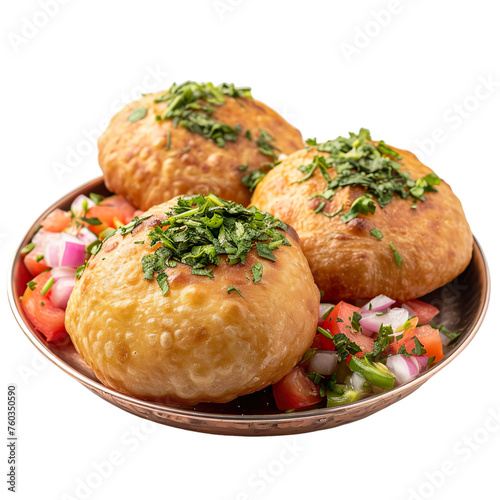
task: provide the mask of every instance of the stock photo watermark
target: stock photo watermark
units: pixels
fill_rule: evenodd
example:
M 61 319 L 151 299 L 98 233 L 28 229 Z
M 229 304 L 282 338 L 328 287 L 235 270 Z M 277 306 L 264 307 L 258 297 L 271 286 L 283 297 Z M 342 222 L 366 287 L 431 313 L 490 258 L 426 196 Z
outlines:
M 15 31 L 9 32 L 7 36 L 12 49 L 16 54 L 33 39 L 49 24 L 51 20 L 55 18 L 64 6 L 71 2 L 71 0 L 39 0 L 37 3 L 38 9 L 29 16 L 23 16 L 20 20 L 20 27 Z
M 165 71 L 157 65 L 154 67 L 146 67 L 141 83 L 132 88 L 129 92 L 123 93 L 112 102 L 110 107 L 110 111 L 105 118 L 101 119 L 96 127 L 89 130 L 84 129 L 79 140 L 72 145 L 67 145 L 64 157 L 56 161 L 52 161 L 51 168 L 58 181 L 62 182 L 64 177 L 79 167 L 86 158 L 95 153 L 99 136 L 103 133 L 109 123 L 110 115 L 114 115 L 125 106 L 129 105 L 143 95 L 154 91 L 161 90 L 161 85 L 166 83 L 170 75 L 170 71 Z
M 244 0 L 214 0 L 212 3 L 213 8 L 216 12 L 220 20 L 223 21 L 225 18 L 226 14 L 232 13 L 236 8 L 242 4 Z
M 481 75 L 477 77 L 473 90 L 466 94 L 461 99 L 445 109 L 441 115 L 441 123 L 433 129 L 425 137 L 415 140 L 415 144 L 418 148 L 413 152 L 420 158 L 428 158 L 433 155 L 437 148 L 449 139 L 452 132 L 461 128 L 479 109 L 483 104 L 495 95 L 500 87 L 500 80 L 494 75 L 490 74 L 486 76 Z
M 408 489 L 408 493 L 407 500 L 426 500 L 431 498 L 446 485 L 450 478 L 457 474 L 463 466 L 467 463 L 492 439 L 497 437 L 500 430 L 500 404 L 495 408 L 489 408 L 481 424 L 475 428 L 472 432 L 464 434 L 454 443 L 451 449 L 451 456 L 432 470 L 424 472 L 424 479 L 419 486 Z
M 74 479 L 74 483 L 73 490 L 69 493 L 64 493 L 59 496 L 60 500 L 83 500 L 90 499 L 96 491 L 112 477 L 116 470 L 125 464 L 131 453 L 136 452 L 150 437 L 157 430 L 157 424 L 142 419 L 141 422 L 133 425 L 127 430 L 120 435 L 119 442 L 116 447 L 97 460 L 92 461 L 88 470 Z
M 373 41 L 383 33 L 392 23 L 395 17 L 404 12 L 406 5 L 412 3 L 414 0 L 389 0 L 384 8 L 371 11 L 369 20 L 354 27 L 354 33 L 349 40 L 340 42 L 339 46 L 346 61 L 350 64 L 354 58 L 358 56 L 371 45 Z
M 237 493 L 233 500 L 250 500 L 261 495 L 281 476 L 285 473 L 287 469 L 303 455 L 307 448 L 295 438 L 286 440 L 282 448 L 274 458 L 261 466 L 249 475 L 246 482 L 246 488 Z

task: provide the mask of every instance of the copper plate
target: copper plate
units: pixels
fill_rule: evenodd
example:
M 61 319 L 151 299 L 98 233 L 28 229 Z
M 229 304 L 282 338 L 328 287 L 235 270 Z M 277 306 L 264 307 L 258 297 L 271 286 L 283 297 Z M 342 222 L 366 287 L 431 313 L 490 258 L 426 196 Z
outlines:
M 447 349 L 443 360 L 409 383 L 390 391 L 344 406 L 332 408 L 318 408 L 292 413 L 281 413 L 276 408 L 269 388 L 226 404 L 202 404 L 195 406 L 175 405 L 154 403 L 127 396 L 105 386 L 99 381 L 74 348 L 69 339 L 59 343 L 47 343 L 26 317 L 19 298 L 24 292 L 26 283 L 30 278 L 20 256 L 20 250 L 30 242 L 41 221 L 55 208 L 68 210 L 76 195 L 93 192 L 109 196 L 101 176 L 71 192 L 47 209 L 35 222 L 24 238 L 15 254 L 8 283 L 8 293 L 12 311 L 23 331 L 40 352 L 61 369 L 103 399 L 135 415 L 163 424 L 196 431 L 219 434 L 253 436 L 294 434 L 330 428 L 358 420 L 376 412 L 409 395 L 461 353 L 474 337 L 483 321 L 488 306 L 490 291 L 490 279 L 486 261 L 478 242 L 474 241 L 473 257 L 467 269 L 451 283 L 429 294 L 425 300 L 438 306 L 441 312 L 435 321 L 453 330 L 464 330 L 455 345 Z

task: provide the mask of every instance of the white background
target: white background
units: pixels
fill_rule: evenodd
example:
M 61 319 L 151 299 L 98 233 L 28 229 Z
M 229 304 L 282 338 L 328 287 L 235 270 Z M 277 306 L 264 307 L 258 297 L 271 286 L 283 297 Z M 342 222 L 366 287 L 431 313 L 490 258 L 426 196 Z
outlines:
M 343 427 L 295 437 L 246 438 L 205 435 L 144 422 L 101 400 L 40 357 L 13 320 L 2 285 L 0 303 L 3 335 L 1 395 L 9 382 L 18 385 L 19 473 L 17 499 L 121 498 L 244 499 L 376 498 L 395 499 L 498 497 L 500 422 L 493 424 L 493 413 L 500 419 L 498 356 L 500 345 L 496 310 L 498 306 L 498 235 L 500 96 L 498 1 L 379 0 L 357 2 L 233 0 L 163 1 L 73 0 L 47 1 L 50 16 L 44 14 L 39 0 L 23 0 L 3 3 L 0 17 L 2 66 L 0 120 L 2 142 L 0 244 L 2 284 L 12 255 L 24 232 L 47 206 L 72 189 L 99 174 L 95 137 L 117 109 L 142 92 L 168 88 L 172 81 L 197 80 L 251 85 L 254 96 L 278 110 L 307 136 L 323 140 L 367 126 L 374 137 L 413 151 L 450 184 L 462 201 L 472 229 L 488 256 L 494 284 L 489 314 L 474 342 L 451 364 L 410 397 L 373 416 Z M 112 470 L 97 476 L 96 465 L 111 457 L 122 457 Z M 283 460 L 287 446 L 297 449 Z M 448 476 L 438 473 L 448 463 Z M 6 447 L 0 457 L 6 465 Z M 90 480 L 91 489 L 80 486 Z M 480 85 L 489 80 L 490 89 Z

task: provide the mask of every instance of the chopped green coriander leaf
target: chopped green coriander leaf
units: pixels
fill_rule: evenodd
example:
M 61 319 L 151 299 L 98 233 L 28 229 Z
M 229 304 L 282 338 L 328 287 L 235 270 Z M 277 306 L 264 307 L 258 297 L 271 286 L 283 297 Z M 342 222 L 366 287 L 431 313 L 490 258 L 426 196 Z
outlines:
M 144 241 L 135 241 L 134 244 L 143 244 L 146 242 Z
M 353 316 L 351 322 L 352 327 L 355 331 L 360 332 L 361 330 L 361 328 L 359 324 L 359 320 L 362 318 L 361 314 L 356 311 L 354 311 Z
M 29 281 L 27 284 L 27 285 L 30 289 L 31 290 L 33 291 L 37 285 L 38 284 L 34 281 Z
M 77 268 L 76 273 L 76 278 L 79 279 L 80 279 L 86 267 L 87 263 L 87 261 L 85 264 Z
M 41 295 L 45 295 L 48 292 L 55 282 L 54 278 L 52 277 L 51 276 L 44 286 L 41 291 Z
M 245 132 L 245 137 L 250 141 L 252 141 L 253 140 L 252 135 L 250 129 L 247 129 Z
M 398 353 L 406 356 L 411 356 L 410 352 L 409 354 L 404 344 L 399 348 Z
M 322 212 L 323 208 L 325 207 L 326 203 L 325 201 L 322 201 L 314 211 L 316 213 Z
M 171 131 L 168 131 L 167 136 L 167 140 L 166 149 L 169 150 L 170 150 L 171 146 Z
M 142 262 L 145 279 L 152 280 L 155 274 L 169 267 L 173 267 L 180 263 L 190 266 L 194 275 L 213 277 L 212 270 L 206 266 L 219 264 L 221 256 L 226 255 L 228 265 L 244 264 L 248 253 L 255 246 L 259 255 L 269 259 L 277 260 L 272 251 L 282 245 L 290 245 L 283 233 L 287 229 L 286 225 L 266 212 L 262 212 L 254 207 L 248 209 L 233 202 L 223 200 L 212 194 L 205 196 L 199 195 L 185 196 L 178 199 L 176 204 L 166 213 L 167 219 L 155 227 L 149 234 L 150 247 L 162 243 L 155 252 L 144 256 Z M 263 267 L 261 263 L 256 263 L 251 270 L 255 283 L 261 279 Z
M 345 209 L 343 204 L 337 211 L 331 214 L 328 213 L 324 211 L 320 212 L 324 215 L 330 218 L 332 218 L 336 216 Z
M 370 229 L 370 234 L 379 240 L 380 240 L 383 238 L 383 234 L 382 233 L 379 229 L 375 228 L 371 230 Z
M 430 326 L 436 329 L 437 329 L 447 337 L 450 339 L 450 344 L 447 345 L 449 345 L 459 337 L 463 332 L 463 330 L 459 330 L 458 332 L 454 333 L 450 332 L 444 325 L 438 326 L 432 323 L 431 324 Z
M 390 246 L 394 253 L 394 255 L 396 262 L 399 267 L 401 267 L 403 259 L 401 255 L 399 253 L 394 246 L 392 242 L 390 242 Z
M 232 84 L 224 83 L 216 86 L 211 83 L 200 83 L 189 81 L 180 84 L 173 84 L 169 91 L 154 101 L 167 103 L 167 107 L 161 116 L 155 117 L 158 121 L 172 119 L 174 126 L 181 126 L 194 133 L 201 135 L 207 139 L 212 141 L 222 149 L 228 141 L 235 142 L 241 131 L 241 125 L 232 126 L 226 123 L 216 121 L 213 117 L 216 108 L 225 104 L 225 96 L 237 99 L 245 97 L 252 98 L 249 88 L 237 88 Z
M 100 246 L 100 244 L 101 244 L 99 240 L 95 240 L 95 241 L 89 244 L 86 248 L 86 252 L 93 255 L 97 250 Z
M 348 337 L 344 334 L 340 333 L 333 336 L 333 341 L 335 346 L 335 350 L 338 352 L 339 360 L 340 361 L 347 358 L 349 354 L 354 355 L 359 352 L 361 352 L 361 348 L 355 343 L 350 341 Z
M 191 274 L 194 275 L 202 276 L 206 276 L 212 279 L 214 278 L 213 273 L 211 269 L 200 269 L 192 268 L 191 270 Z
M 260 152 L 265 155 L 272 157 L 273 161 L 277 161 L 277 157 L 274 151 L 281 151 L 276 147 L 270 143 L 275 140 L 269 133 L 262 129 L 261 128 L 259 137 L 257 140 L 257 145 Z
M 104 196 L 95 193 L 91 193 L 90 192 L 89 197 L 95 204 L 95 205 L 99 205 L 104 199 Z
M 249 165 L 248 164 L 245 164 L 238 166 L 238 170 L 242 171 L 246 171 L 248 169 Z
M 303 182 L 310 178 L 318 168 L 326 181 L 326 187 L 323 193 L 319 193 L 314 196 L 322 196 L 329 200 L 336 192 L 340 188 L 348 186 L 363 186 L 366 190 L 366 195 L 372 196 L 381 208 L 390 203 L 396 194 L 404 200 L 410 196 L 417 200 L 424 201 L 423 194 L 428 191 L 436 191 L 433 186 L 439 184 L 440 180 L 434 173 L 414 181 L 408 172 L 400 170 L 401 163 L 397 161 L 402 159 L 400 154 L 381 140 L 377 145 L 372 143 L 369 131 L 361 128 L 358 134 L 350 133 L 349 137 L 342 137 L 319 144 L 314 138 L 306 141 L 308 150 L 315 150 L 321 153 L 326 153 L 330 156 L 315 156 L 312 162 L 308 165 L 302 165 L 297 169 L 305 175 L 299 182 Z
M 370 196 L 365 195 L 356 199 L 351 206 L 350 211 L 340 217 L 344 223 L 346 223 L 358 216 L 360 214 L 366 215 L 369 213 L 374 214 L 376 209 L 375 204 L 373 200 Z
M 156 277 L 156 280 L 161 290 L 163 295 L 165 296 L 169 289 L 168 278 L 167 274 L 163 273 L 159 273 Z
M 312 372 L 306 374 L 313 382 L 316 386 L 317 385 L 324 379 L 324 376 L 316 372 Z
M 430 367 L 434 362 L 436 358 L 436 356 L 433 356 L 429 358 L 427 365 L 427 367 Z
M 237 289 L 233 286 L 232 286 L 227 289 L 227 293 L 230 294 L 231 291 L 235 291 L 238 295 L 240 295 L 241 298 L 242 296 L 242 295 L 238 289 Z
M 256 243 L 256 247 L 258 254 L 260 257 L 265 258 L 272 261 L 276 261 L 276 258 L 270 248 L 269 244 L 260 243 Z
M 40 262 L 44 257 L 43 255 L 38 255 L 36 258 L 36 262 Z
M 23 247 L 23 248 L 20 252 L 21 255 L 25 255 L 32 251 L 35 247 L 35 245 L 34 243 L 30 243 Z
M 281 162 L 275 162 L 273 163 L 266 163 L 262 164 L 259 168 L 250 172 L 243 177 L 241 181 L 245 187 L 247 187 L 252 193 L 259 183 L 267 174 L 271 170 Z
M 255 283 L 259 282 L 262 278 L 263 274 L 263 266 L 261 262 L 257 262 L 252 268 L 251 270 L 253 277 L 253 282 Z
M 417 337 L 415 335 L 414 339 L 415 343 L 415 348 L 410 352 L 413 354 L 420 355 L 418 356 L 426 354 L 427 351 L 426 350 L 421 343 Z
M 137 108 L 130 113 L 128 117 L 128 121 L 133 122 L 139 121 L 145 117 L 147 113 L 147 108 L 141 107 Z
M 84 222 L 88 223 L 89 225 L 96 226 L 101 225 L 102 223 L 99 219 L 95 217 L 91 218 L 81 217 L 80 219 Z
M 40 303 L 42 307 L 46 305 L 45 304 L 43 301 L 41 302 Z

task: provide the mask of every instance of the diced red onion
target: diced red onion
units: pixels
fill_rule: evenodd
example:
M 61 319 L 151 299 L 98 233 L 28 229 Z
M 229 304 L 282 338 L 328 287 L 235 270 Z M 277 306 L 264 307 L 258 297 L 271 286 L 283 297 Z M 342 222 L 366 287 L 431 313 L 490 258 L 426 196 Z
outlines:
M 320 303 L 319 308 L 319 320 L 321 320 L 323 319 L 323 315 L 330 310 L 330 309 L 334 307 L 334 304 L 326 303 Z
M 387 367 L 395 377 L 396 384 L 401 385 L 410 381 L 427 368 L 428 356 L 416 356 L 395 355 L 387 357 L 386 365 Z
M 64 277 L 57 280 L 51 288 L 51 293 L 50 298 L 52 305 L 58 308 L 62 309 L 66 309 L 68 301 L 76 283 L 76 277 Z
M 328 376 L 333 374 L 337 366 L 338 358 L 337 352 L 333 351 L 321 350 L 317 350 L 311 359 L 308 366 L 308 372 L 316 372 L 322 375 Z
M 60 254 L 60 264 L 62 267 L 67 266 L 74 267 L 78 267 L 84 264 L 86 259 L 86 245 L 80 242 L 77 243 L 69 241 L 64 241 L 62 244 Z
M 384 314 L 380 315 L 371 312 L 362 314 L 362 318 L 358 321 L 362 328 L 375 333 L 379 331 L 381 325 L 387 326 L 391 326 L 394 332 L 408 321 L 408 311 L 401 308 L 393 308 Z
M 362 312 L 379 312 L 384 310 L 388 308 L 396 302 L 396 301 L 384 295 L 379 295 L 374 298 L 367 303 L 361 308 Z
M 45 260 L 46 264 L 50 267 L 60 267 L 60 254 L 61 240 L 54 240 L 50 242 L 45 246 L 44 255 Z
M 50 270 L 51 274 L 51 275 L 56 283 L 59 279 L 64 278 L 74 278 L 76 275 L 76 269 L 75 267 L 71 267 L 65 266 L 67 267 L 56 267 Z
M 93 206 L 95 206 L 95 204 L 91 199 L 84 195 L 80 195 L 75 198 L 75 199 L 72 204 L 71 207 L 72 212 L 78 217 L 80 217 L 84 216 L 85 212 L 84 205 L 86 200 L 87 204 L 87 209 Z
M 87 246 L 89 245 L 98 239 L 98 236 L 96 235 L 86 227 L 82 227 L 84 228 L 81 228 L 77 236 L 79 240 Z

